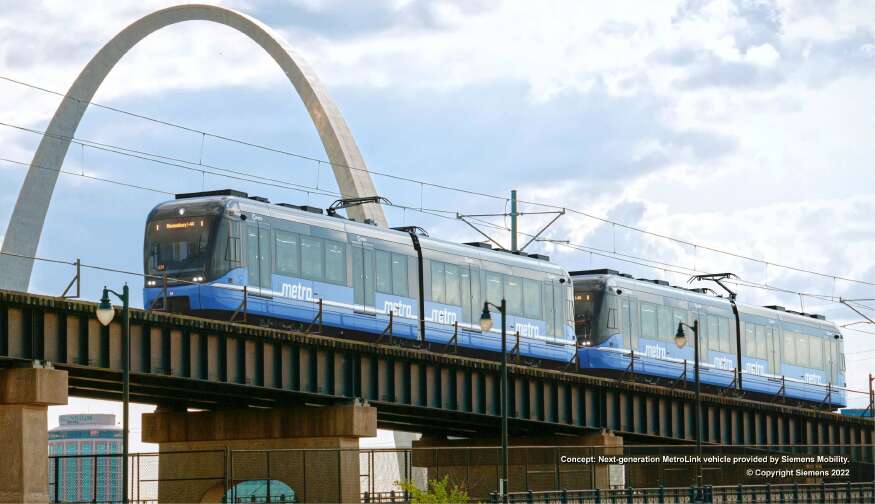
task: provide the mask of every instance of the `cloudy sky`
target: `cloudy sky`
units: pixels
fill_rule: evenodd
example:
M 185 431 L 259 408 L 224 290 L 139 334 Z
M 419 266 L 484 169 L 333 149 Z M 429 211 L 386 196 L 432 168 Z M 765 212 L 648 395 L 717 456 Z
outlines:
M 222 2 L 259 19 L 276 30 L 313 67 L 343 113 L 371 170 L 500 196 L 477 197 L 375 175 L 377 190 L 398 205 L 466 213 L 505 212 L 508 191 L 518 189 L 522 200 L 565 207 L 687 242 L 681 243 L 570 212 L 545 235 L 574 245 L 538 243 L 533 246 L 569 268 L 608 267 L 683 284 L 690 271 L 735 271 L 746 284 L 774 285 L 791 293 L 739 286 L 741 301 L 822 312 L 844 324 L 862 320 L 847 309 L 823 297 L 875 298 L 875 230 L 875 166 L 875 4 L 870 0 L 545 2 L 537 6 L 525 1 L 310 0 Z M 211 133 L 325 160 L 325 154 L 299 98 L 274 63 L 251 41 L 227 27 L 188 21 L 149 36 L 120 61 L 96 95 L 95 102 Z M 83 178 L 75 173 L 171 192 L 233 187 L 281 201 L 327 206 L 333 198 L 236 180 L 73 145 L 57 186 L 38 255 L 140 271 L 144 215 L 169 195 Z M 0 75 L 64 93 L 92 55 L 119 30 L 141 16 L 172 2 L 0 2 Z M 337 189 L 326 165 L 92 107 L 77 131 L 78 138 L 287 181 L 328 191 Z M 60 98 L 0 79 L 0 122 L 44 130 Z M 857 323 L 845 333 L 850 386 L 864 389 L 875 353 L 875 327 Z M 420 224 L 436 236 L 457 240 L 478 239 L 463 223 L 412 210 L 386 209 L 392 225 Z M 0 126 L 0 157 L 28 163 L 40 137 L 10 126 Z M 4 231 L 26 169 L 0 161 L 0 235 Z M 36 267 L 31 290 L 58 295 L 72 274 L 71 268 L 41 264 Z M 86 270 L 83 297 L 95 299 L 103 283 L 142 285 L 141 279 Z M 534 233 L 547 216 L 524 216 L 521 229 Z M 77 401 L 75 408 L 101 408 L 99 403 Z M 761 262 L 718 253 L 708 248 L 729 251 Z M 523 211 L 544 211 L 548 208 L 525 203 Z M 815 275 L 785 268 L 781 264 L 819 272 Z

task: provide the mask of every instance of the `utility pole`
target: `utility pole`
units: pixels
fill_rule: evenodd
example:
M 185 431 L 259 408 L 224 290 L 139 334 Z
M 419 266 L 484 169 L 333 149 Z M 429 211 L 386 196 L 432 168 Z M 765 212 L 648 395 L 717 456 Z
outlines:
M 517 210 L 517 191 L 512 189 L 511 194 L 510 207 L 511 229 L 511 252 L 518 252 L 518 240 L 517 219 L 518 215 Z
M 480 234 L 500 250 L 505 250 L 514 253 L 520 253 L 526 249 L 529 245 L 535 241 L 547 241 L 537 239 L 560 217 L 565 214 L 565 209 L 554 211 L 522 212 L 518 212 L 517 190 L 511 190 L 510 201 L 510 208 L 509 212 L 497 214 L 456 214 L 456 218 L 463 221 Z M 501 243 L 479 228 L 468 219 L 482 218 L 480 217 L 510 217 L 510 249 L 506 248 Z M 545 214 L 555 215 L 554 217 L 537 231 L 534 235 L 526 235 L 531 237 L 520 247 L 519 240 L 518 218 L 527 215 L 543 215 Z

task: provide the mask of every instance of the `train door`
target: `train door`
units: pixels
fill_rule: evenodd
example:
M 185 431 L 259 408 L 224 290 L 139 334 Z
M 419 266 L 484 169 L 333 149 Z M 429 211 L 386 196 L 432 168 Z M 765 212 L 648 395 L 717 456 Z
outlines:
M 271 234 L 269 224 L 254 222 L 246 226 L 246 253 L 248 275 L 247 284 L 250 289 L 250 293 L 254 295 L 270 296 L 272 292 L 271 279 Z
M 479 319 L 482 307 L 480 301 L 480 271 L 478 267 L 469 265 L 459 266 L 461 285 L 461 297 L 463 312 L 462 321 L 473 324 Z
M 374 251 L 373 246 L 367 243 L 358 243 L 352 245 L 353 282 L 355 310 L 364 312 L 369 307 L 375 307 L 374 263 Z
M 638 320 L 638 310 L 639 310 L 637 297 L 631 296 L 625 296 L 629 304 L 629 311 L 630 315 L 629 320 L 629 349 L 638 350 L 638 337 L 640 330 Z
M 776 326 L 770 326 L 765 330 L 767 331 L 766 338 L 766 346 L 768 365 L 768 373 L 775 375 L 779 375 L 779 334 Z

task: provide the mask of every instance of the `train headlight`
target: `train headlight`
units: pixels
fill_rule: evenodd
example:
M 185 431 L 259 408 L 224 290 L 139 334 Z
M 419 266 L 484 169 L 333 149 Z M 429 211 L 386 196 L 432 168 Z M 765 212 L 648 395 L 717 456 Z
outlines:
M 193 279 L 194 282 L 202 282 L 204 279 L 204 277 L 200 276 L 195 276 Z
M 146 282 L 147 286 L 154 286 L 156 285 L 156 281 L 154 280 L 149 280 Z

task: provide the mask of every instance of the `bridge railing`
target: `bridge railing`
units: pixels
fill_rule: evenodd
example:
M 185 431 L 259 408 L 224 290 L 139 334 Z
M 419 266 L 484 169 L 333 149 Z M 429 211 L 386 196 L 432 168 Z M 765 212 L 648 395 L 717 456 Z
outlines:
M 663 504 L 670 503 L 745 504 L 768 503 L 869 504 L 875 501 L 872 482 L 846 483 L 753 485 L 686 487 L 627 488 L 605 489 L 511 492 L 503 500 L 501 495 L 494 493 L 490 494 L 490 502 L 496 504 L 503 502 L 510 504 L 604 504 L 610 503 L 635 504 Z
M 398 482 L 406 481 L 423 490 L 433 481 L 448 478 L 449 483 L 465 491 L 475 501 L 501 500 L 496 493 L 500 471 L 500 449 L 494 446 L 419 447 L 411 449 L 357 449 L 213 450 L 131 454 L 129 475 L 132 502 L 147 503 L 170 500 L 200 500 L 208 491 L 218 500 L 224 497 L 227 502 L 292 502 L 306 499 L 312 491 L 326 496 L 348 482 L 340 468 L 341 464 L 359 463 L 358 492 L 363 503 L 402 503 L 410 501 Z M 785 476 L 770 478 L 778 484 L 768 484 L 765 476 L 744 477 L 749 470 L 787 468 L 791 465 L 703 463 L 704 488 L 699 492 L 689 486 L 696 466 L 687 462 L 635 462 L 630 458 L 690 455 L 695 451 L 692 446 L 634 445 L 614 447 L 594 446 L 516 446 L 510 447 L 509 486 L 512 491 L 507 500 L 513 503 L 645 504 L 654 503 L 692 503 L 698 497 L 705 502 L 740 504 L 810 502 L 833 503 L 875 503 L 871 464 L 851 464 L 847 476 L 818 478 Z M 120 501 L 121 454 L 50 455 L 48 494 L 51 502 L 107 503 Z M 620 464 L 591 463 L 581 459 L 608 452 L 628 459 Z M 798 465 L 811 470 L 837 465 L 804 463 Z M 762 447 L 753 447 L 741 454 L 763 454 Z M 609 489 L 594 489 L 606 485 L 614 485 Z

